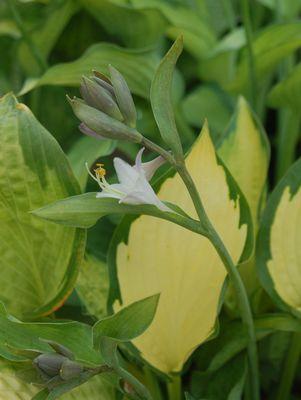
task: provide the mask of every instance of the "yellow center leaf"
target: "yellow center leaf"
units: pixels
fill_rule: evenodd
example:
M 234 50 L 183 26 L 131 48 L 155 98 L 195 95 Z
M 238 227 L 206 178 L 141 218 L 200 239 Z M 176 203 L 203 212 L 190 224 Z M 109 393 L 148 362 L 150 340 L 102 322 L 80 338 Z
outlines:
M 270 248 L 271 258 L 267 263 L 267 267 L 277 292 L 284 302 L 296 310 L 301 311 L 301 248 L 300 244 L 301 232 L 301 189 L 292 197 L 289 187 L 286 187 L 279 202 L 271 229 L 270 234 Z
M 258 215 L 258 209 L 262 193 L 266 180 L 269 161 L 269 149 L 266 137 L 254 116 L 247 102 L 241 97 L 238 102 L 236 114 L 232 123 L 230 129 L 225 139 L 218 150 L 218 154 L 222 159 L 239 185 L 249 204 L 254 223 L 256 224 Z
M 132 223 L 127 244 L 120 243 L 117 249 L 117 272 L 123 306 L 156 293 L 162 293 L 154 320 L 146 332 L 133 341 L 145 360 L 161 371 L 168 373 L 180 371 L 189 356 L 197 346 L 206 340 L 214 331 L 222 288 L 226 275 L 226 271 L 215 250 L 208 239 L 165 221 L 142 215 Z M 231 199 L 224 169 L 217 161 L 215 151 L 206 125 L 187 158 L 187 167 L 194 180 L 199 191 L 210 219 L 221 236 L 236 264 L 242 254 L 247 234 L 247 225 L 240 225 L 240 208 L 238 199 Z M 197 217 L 192 202 L 179 176 L 175 175 L 164 182 L 158 194 L 160 198 L 177 204 L 191 216 Z M 119 308 L 119 304 L 115 304 L 115 309 Z

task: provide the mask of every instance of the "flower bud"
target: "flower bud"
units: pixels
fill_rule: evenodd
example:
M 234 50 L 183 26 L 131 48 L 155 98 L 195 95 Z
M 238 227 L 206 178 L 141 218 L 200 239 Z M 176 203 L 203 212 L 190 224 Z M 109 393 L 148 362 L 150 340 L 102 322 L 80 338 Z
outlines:
M 60 374 L 60 371 L 64 361 L 68 360 L 66 357 L 56 353 L 45 353 L 40 355 L 33 360 L 34 365 L 43 373 L 50 377 L 54 377 Z
M 40 338 L 41 341 L 47 343 L 55 352 L 64 356 L 71 360 L 75 359 L 74 358 L 74 355 L 72 351 L 71 351 L 66 347 L 59 343 L 52 340 L 44 339 Z
M 93 74 L 94 74 L 92 78 L 94 81 L 105 89 L 115 98 L 115 94 L 114 89 L 112 85 L 110 80 L 103 74 L 97 71 L 93 70 Z
M 126 124 L 131 127 L 135 127 L 136 125 L 137 114 L 133 99 L 129 88 L 125 80 L 118 70 L 110 65 L 109 68 L 111 80 L 112 84 L 119 108 L 124 118 Z
M 111 93 L 106 89 L 102 86 L 88 78 L 82 76 L 82 83 L 81 81 L 80 91 L 84 100 L 89 106 L 94 107 L 115 119 L 122 121 L 123 117 Z
M 60 377 L 65 381 L 76 377 L 80 375 L 83 371 L 83 366 L 80 364 L 74 361 L 69 360 L 65 360 L 62 365 L 60 371 Z
M 94 137 L 100 140 L 104 140 L 107 138 L 103 137 L 89 128 L 86 124 L 82 122 L 79 126 L 79 130 L 84 134 L 88 136 Z
M 83 102 L 79 99 L 75 98 L 71 99 L 67 97 L 72 107 L 75 114 L 89 129 L 102 136 L 107 138 L 114 139 L 119 139 L 139 143 L 142 141 L 142 135 L 134 129 L 129 127 L 106 114 L 101 111 L 89 106 Z

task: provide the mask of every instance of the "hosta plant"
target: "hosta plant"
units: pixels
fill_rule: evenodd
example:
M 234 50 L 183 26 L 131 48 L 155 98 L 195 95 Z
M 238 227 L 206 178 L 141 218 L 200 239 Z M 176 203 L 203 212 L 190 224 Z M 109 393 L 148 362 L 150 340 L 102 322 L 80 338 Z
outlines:
M 0 70 L 0 242 L 0 399 L 43 400 L 61 399 L 146 400 L 223 400 L 296 399 L 300 398 L 301 310 L 301 164 L 297 157 L 300 125 L 300 69 L 297 50 L 301 46 L 300 4 L 293 0 L 287 2 L 257 1 L 251 10 L 249 1 L 164 1 L 152 0 L 26 1 L 8 0 L 0 8 L 0 45 L 8 56 Z

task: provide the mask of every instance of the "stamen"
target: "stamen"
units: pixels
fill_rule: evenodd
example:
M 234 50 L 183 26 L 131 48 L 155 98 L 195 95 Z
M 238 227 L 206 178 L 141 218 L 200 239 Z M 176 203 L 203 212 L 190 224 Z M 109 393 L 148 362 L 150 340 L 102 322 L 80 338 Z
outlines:
M 96 164 L 97 168 L 95 169 L 94 170 L 96 177 L 103 178 L 106 174 L 106 170 L 103 168 L 104 164 L 100 163 L 98 163 Z

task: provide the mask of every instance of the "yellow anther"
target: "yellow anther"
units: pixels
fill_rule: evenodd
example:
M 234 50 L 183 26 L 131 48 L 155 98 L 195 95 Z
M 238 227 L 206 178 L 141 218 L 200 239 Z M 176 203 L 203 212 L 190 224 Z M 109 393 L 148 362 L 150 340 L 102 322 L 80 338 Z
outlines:
M 93 170 L 97 176 L 101 178 L 105 176 L 106 174 L 106 170 L 103 168 L 104 164 L 100 163 L 98 163 L 96 164 L 97 168 Z

